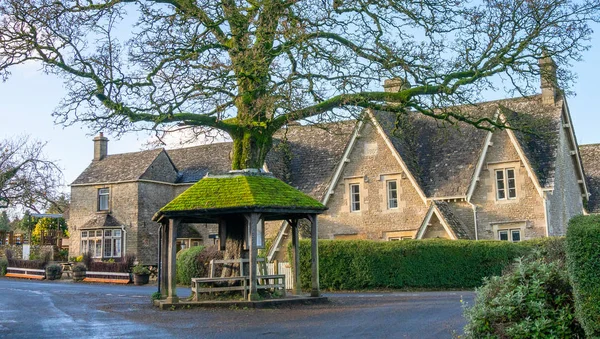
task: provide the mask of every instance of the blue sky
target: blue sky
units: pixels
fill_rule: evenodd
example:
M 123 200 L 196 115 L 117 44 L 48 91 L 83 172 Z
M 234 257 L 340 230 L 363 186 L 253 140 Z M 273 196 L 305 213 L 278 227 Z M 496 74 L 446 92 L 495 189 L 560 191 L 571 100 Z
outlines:
M 54 160 L 63 170 L 66 185 L 70 183 L 89 165 L 93 155 L 92 132 L 82 125 L 66 127 L 55 125 L 51 113 L 65 93 L 62 81 L 57 77 L 44 75 L 37 65 L 26 65 L 12 70 L 12 74 L 8 81 L 0 84 L 0 135 L 2 139 L 23 135 L 29 135 L 35 139 L 47 142 L 45 150 L 48 158 Z M 584 60 L 574 65 L 573 71 L 579 76 L 573 88 L 576 95 L 568 98 L 568 102 L 579 144 L 600 143 L 600 134 L 598 130 L 600 126 L 600 25 L 596 25 L 592 41 L 592 48 L 584 54 Z M 118 139 L 109 135 L 109 154 L 137 151 L 149 140 L 149 135 L 141 133 L 130 133 Z

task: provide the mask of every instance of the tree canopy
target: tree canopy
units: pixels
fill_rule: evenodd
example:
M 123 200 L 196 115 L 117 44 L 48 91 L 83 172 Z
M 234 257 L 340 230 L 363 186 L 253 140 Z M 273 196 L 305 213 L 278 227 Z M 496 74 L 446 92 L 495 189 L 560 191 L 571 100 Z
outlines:
M 18 206 L 31 209 L 37 212 L 47 207 L 55 205 L 62 182 L 62 173 L 53 161 L 46 159 L 43 153 L 44 143 L 30 141 L 27 136 L 14 139 L 0 140 L 0 198 L 7 200 L 10 207 Z
M 592 32 L 587 22 L 597 19 L 598 2 L 590 0 L 488 0 L 471 2 L 451 0 L 428 1 L 372 0 L 144 0 L 0 0 L 0 75 L 6 79 L 12 66 L 32 61 L 42 62 L 45 72 L 57 74 L 64 78 L 69 92 L 53 114 L 63 123 L 85 122 L 97 130 L 111 130 L 118 133 L 133 129 L 163 129 L 179 125 L 194 128 L 214 128 L 228 133 L 234 141 L 232 169 L 261 167 L 275 131 L 292 121 L 357 112 L 365 108 L 391 110 L 401 115 L 420 113 L 451 123 L 462 121 L 483 128 L 504 127 L 501 122 L 470 115 L 455 107 L 479 101 L 483 91 L 496 89 L 495 77 L 501 77 L 508 92 L 526 95 L 538 91 L 540 71 L 538 60 L 544 56 L 552 57 L 561 67 L 580 59 Z M 389 78 L 402 79 L 393 93 L 380 90 L 382 81 Z M 557 80 L 565 87 L 574 76 L 562 67 Z

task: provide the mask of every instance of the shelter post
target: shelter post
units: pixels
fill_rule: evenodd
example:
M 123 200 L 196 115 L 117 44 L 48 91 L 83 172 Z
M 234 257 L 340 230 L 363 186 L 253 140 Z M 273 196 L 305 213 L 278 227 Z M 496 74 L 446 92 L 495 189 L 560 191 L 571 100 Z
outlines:
M 318 246 L 318 227 L 317 214 L 309 214 L 308 218 L 311 223 L 311 255 L 312 277 L 312 282 L 311 297 L 320 297 L 319 276 L 319 269 Z
M 160 230 L 161 234 L 161 243 L 158 245 L 161 247 L 160 254 L 159 262 L 160 266 L 160 277 L 159 275 L 160 283 L 160 292 L 163 297 L 166 297 L 168 294 L 168 275 L 169 269 L 168 262 L 169 254 L 168 249 L 169 237 L 168 239 L 169 233 L 168 231 L 169 227 L 169 223 L 167 220 L 162 226 Z
M 298 223 L 298 219 L 293 219 L 289 221 L 292 233 L 293 261 L 294 269 L 293 274 L 294 294 L 299 296 L 301 292 L 300 279 L 300 271 L 299 248 Z
M 250 213 L 244 215 L 248 223 L 249 235 L 248 239 L 249 243 L 249 286 L 250 292 L 247 298 L 251 301 L 260 299 L 257 290 L 257 227 L 259 220 L 261 216 L 259 213 Z
M 169 219 L 168 236 L 168 279 L 167 283 L 168 287 L 168 293 L 166 301 L 169 303 L 176 303 L 180 300 L 177 296 L 176 287 L 176 247 L 177 229 L 180 223 L 180 219 Z

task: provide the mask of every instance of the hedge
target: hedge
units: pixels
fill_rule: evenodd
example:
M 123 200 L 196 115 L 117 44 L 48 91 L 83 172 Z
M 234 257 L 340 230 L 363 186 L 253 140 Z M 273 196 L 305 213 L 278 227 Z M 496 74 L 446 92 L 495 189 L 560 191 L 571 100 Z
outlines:
M 435 239 L 431 240 L 411 240 L 392 242 L 361 240 L 352 241 L 344 240 L 319 240 L 320 276 L 320 288 L 328 290 L 350 290 L 376 288 L 472 288 L 481 286 L 484 277 L 500 275 L 505 267 L 510 264 L 517 258 L 529 253 L 534 247 L 542 247 L 548 240 L 538 240 L 516 243 L 493 241 L 444 240 Z M 309 288 L 311 280 L 311 267 L 310 240 L 301 240 L 300 244 L 301 288 Z M 291 256 L 293 252 L 290 245 L 288 252 Z
M 567 232 L 567 265 L 573 288 L 575 303 L 575 314 L 585 331 L 587 336 L 591 338 L 600 338 L 600 215 L 593 215 L 591 216 L 579 216 L 571 219 Z
M 177 253 L 176 264 L 176 276 L 178 284 L 187 285 L 191 285 L 191 279 L 195 277 L 208 277 L 209 273 L 210 261 L 213 260 L 223 259 L 223 253 L 215 246 L 210 246 L 206 247 L 200 246 L 194 246 L 187 249 L 183 249 Z M 220 276 L 221 272 L 221 268 L 217 266 L 215 272 L 216 276 Z

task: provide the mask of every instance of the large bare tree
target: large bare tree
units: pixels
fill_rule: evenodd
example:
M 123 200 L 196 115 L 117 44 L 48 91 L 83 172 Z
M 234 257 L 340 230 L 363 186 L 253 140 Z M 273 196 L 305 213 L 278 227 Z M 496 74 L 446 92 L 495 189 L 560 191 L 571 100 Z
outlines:
M 61 208 L 57 203 L 60 196 L 60 189 L 62 185 L 62 173 L 55 163 L 44 156 L 43 151 L 45 144 L 35 141 L 31 141 L 27 136 L 13 139 L 0 140 L 0 199 L 11 208 L 25 208 L 34 210 L 38 213 L 47 208 L 55 206 Z
M 498 122 L 473 117 L 457 109 L 443 108 L 478 101 L 483 91 L 495 88 L 498 76 L 504 80 L 500 86 L 522 95 L 533 93 L 539 86 L 539 57 L 550 56 L 562 67 L 579 58 L 587 46 L 591 31 L 587 22 L 597 19 L 597 1 L 543 0 L 487 0 L 470 2 L 458 0 L 209 0 L 0 0 L 0 76 L 7 77 L 12 66 L 32 61 L 42 62 L 45 72 L 57 74 L 65 79 L 68 93 L 54 114 L 63 123 L 84 122 L 99 130 L 104 129 L 119 133 L 133 129 L 171 129 L 174 125 L 216 129 L 226 132 L 234 141 L 232 169 L 260 168 L 271 145 L 273 133 L 291 121 L 358 112 L 365 108 L 394 110 L 399 115 L 421 113 L 449 122 L 463 121 L 481 128 L 503 127 Z M 404 84 L 394 93 L 378 90 L 384 78 L 403 78 Z M 573 76 L 563 67 L 557 79 L 566 86 Z

